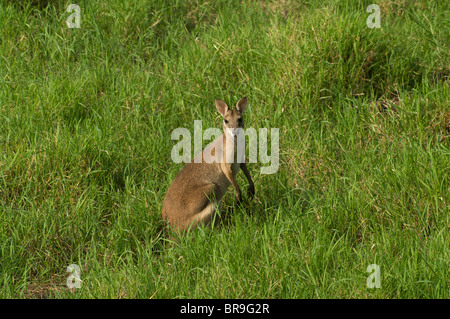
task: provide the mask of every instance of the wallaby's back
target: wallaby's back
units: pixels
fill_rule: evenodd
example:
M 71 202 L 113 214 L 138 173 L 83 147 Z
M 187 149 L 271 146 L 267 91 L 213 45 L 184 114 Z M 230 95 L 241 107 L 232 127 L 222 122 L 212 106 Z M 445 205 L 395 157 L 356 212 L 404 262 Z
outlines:
M 184 167 L 175 178 L 169 188 L 163 203 L 162 217 L 167 220 L 172 227 L 183 230 L 189 227 L 194 221 L 199 213 L 203 212 L 214 200 L 220 201 L 225 193 L 222 189 L 227 189 L 230 184 L 218 165 L 207 163 L 198 163 L 190 162 Z M 204 222 L 209 223 L 211 218 L 199 218 Z M 196 223 L 191 226 L 196 226 Z

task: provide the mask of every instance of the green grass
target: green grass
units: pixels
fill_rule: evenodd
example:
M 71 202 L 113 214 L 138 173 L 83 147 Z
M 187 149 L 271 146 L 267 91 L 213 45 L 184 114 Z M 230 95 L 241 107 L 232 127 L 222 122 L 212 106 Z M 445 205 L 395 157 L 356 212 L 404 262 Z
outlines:
M 258 1 L 103 1 L 80 1 L 81 29 L 69 29 L 66 24 L 68 1 L 30 1 L 22 3 L 1 0 L 0 11 L 0 298 L 449 298 L 450 90 L 449 80 L 450 6 L 446 1 Z M 231 187 L 224 199 L 225 224 L 213 230 L 201 228 L 172 245 L 160 233 L 162 200 L 168 187 L 183 165 L 171 162 L 171 131 L 179 126 L 193 130 L 194 120 L 203 119 L 203 129 L 221 126 L 213 101 L 218 98 L 234 104 L 241 96 L 248 96 L 250 105 L 245 114 L 247 128 L 280 128 L 280 168 L 274 175 L 260 175 L 261 164 L 248 164 L 256 186 L 256 198 L 241 207 L 235 207 Z M 368 29 L 366 7 L 374 2 L 381 7 L 381 29 Z M 80 265 L 82 284 L 80 289 L 67 289 L 67 265 Z M 380 266 L 381 288 L 368 289 L 366 268 L 372 263 Z M 237 179 L 243 190 L 247 187 L 242 172 Z

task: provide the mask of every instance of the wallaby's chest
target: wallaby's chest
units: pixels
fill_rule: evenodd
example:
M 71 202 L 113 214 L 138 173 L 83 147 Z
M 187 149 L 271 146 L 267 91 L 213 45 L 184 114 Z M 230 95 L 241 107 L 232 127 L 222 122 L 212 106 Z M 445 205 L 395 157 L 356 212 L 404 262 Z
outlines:
M 240 164 L 243 162 L 245 154 L 244 155 L 245 149 L 245 140 L 243 141 L 238 141 L 244 145 L 238 145 L 236 138 L 235 140 L 229 139 L 227 144 L 226 157 L 226 163 L 229 163 L 231 166 L 231 170 L 234 177 L 238 174 L 240 168 Z

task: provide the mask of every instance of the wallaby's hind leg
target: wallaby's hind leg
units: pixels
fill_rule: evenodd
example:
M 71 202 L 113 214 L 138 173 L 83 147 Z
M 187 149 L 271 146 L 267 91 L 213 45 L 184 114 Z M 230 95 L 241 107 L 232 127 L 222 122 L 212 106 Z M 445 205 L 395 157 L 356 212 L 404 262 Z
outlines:
M 217 219 L 214 216 L 219 205 L 215 200 L 214 196 L 213 187 L 212 185 L 204 185 L 206 186 L 199 187 L 193 192 L 190 194 L 192 198 L 196 198 L 196 200 L 192 200 L 193 205 L 187 209 L 194 214 L 187 220 L 187 225 L 183 228 L 189 228 L 193 229 L 202 223 L 211 226 L 211 221 Z
M 214 202 L 210 202 L 206 207 L 192 218 L 191 227 L 196 227 L 200 224 L 202 224 L 206 225 L 211 228 L 213 219 L 216 224 L 217 222 L 218 216 L 216 216 L 216 212 L 218 204 Z

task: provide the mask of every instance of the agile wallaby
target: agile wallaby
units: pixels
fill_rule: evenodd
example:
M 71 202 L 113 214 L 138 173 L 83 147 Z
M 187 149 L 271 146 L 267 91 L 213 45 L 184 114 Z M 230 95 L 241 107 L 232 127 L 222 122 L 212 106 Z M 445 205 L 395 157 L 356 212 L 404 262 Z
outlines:
M 242 169 L 249 183 L 248 196 L 252 197 L 255 192 L 254 184 L 243 158 L 238 161 L 236 147 L 238 134 L 242 134 L 244 123 L 242 115 L 247 105 L 247 98 L 245 97 L 238 101 L 234 110 L 230 109 L 223 100 L 215 100 L 216 108 L 223 117 L 223 127 L 224 133 L 210 144 L 192 161 L 183 168 L 173 181 L 168 190 L 163 202 L 162 217 L 178 232 L 197 227 L 201 222 L 209 226 L 212 220 L 219 221 L 217 212 L 221 207 L 221 201 L 230 184 L 234 186 L 236 202 L 242 202 L 241 191 L 235 178 L 240 169 Z M 213 160 L 204 161 L 206 156 L 211 156 Z

